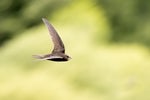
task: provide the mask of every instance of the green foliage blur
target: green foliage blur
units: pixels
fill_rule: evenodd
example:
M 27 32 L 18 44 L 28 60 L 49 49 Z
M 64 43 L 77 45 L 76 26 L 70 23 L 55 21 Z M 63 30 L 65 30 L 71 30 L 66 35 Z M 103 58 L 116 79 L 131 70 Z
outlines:
M 149 74 L 150 66 L 150 54 L 149 50 L 150 42 L 150 27 L 149 29 L 150 22 L 149 5 L 150 1 L 146 0 L 127 0 L 125 1 L 119 0 L 45 0 L 1 0 L 0 7 L 0 23 L 1 21 L 0 30 L 0 100 L 150 100 L 150 86 Z M 53 48 L 53 44 L 47 29 L 41 19 L 43 17 L 47 18 L 54 26 L 62 38 L 66 48 L 66 53 L 73 58 L 67 62 L 62 62 L 40 61 L 32 58 L 32 55 L 37 54 L 45 54 L 50 53 Z
M 98 0 L 99 4 L 101 4 L 104 8 L 106 12 L 107 18 L 109 19 L 112 30 L 112 35 L 113 33 L 111 40 L 115 41 L 116 42 L 134 43 L 138 43 L 142 44 L 146 46 L 150 46 L 150 27 L 149 29 L 150 23 L 150 15 L 149 10 L 150 12 L 150 7 L 149 5 L 150 1 L 148 0 L 135 0 L 137 1 L 131 0 L 124 0 L 126 1 L 118 0 Z

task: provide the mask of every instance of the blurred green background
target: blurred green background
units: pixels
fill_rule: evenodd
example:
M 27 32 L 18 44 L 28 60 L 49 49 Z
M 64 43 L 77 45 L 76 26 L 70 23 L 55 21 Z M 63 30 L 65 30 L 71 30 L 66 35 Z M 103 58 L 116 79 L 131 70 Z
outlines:
M 0 7 L 0 85 L 0 100 L 150 100 L 150 71 L 149 73 L 150 67 L 150 23 L 150 1 L 146 0 L 125 0 L 127 1 L 119 0 L 46 0 L 1 0 Z M 47 54 L 53 49 L 53 45 L 47 29 L 41 19 L 42 17 L 46 17 L 56 28 L 63 40 L 66 48 L 66 53 L 72 57 L 70 61 L 61 63 L 48 61 L 39 61 L 32 58 L 32 55 L 37 54 Z

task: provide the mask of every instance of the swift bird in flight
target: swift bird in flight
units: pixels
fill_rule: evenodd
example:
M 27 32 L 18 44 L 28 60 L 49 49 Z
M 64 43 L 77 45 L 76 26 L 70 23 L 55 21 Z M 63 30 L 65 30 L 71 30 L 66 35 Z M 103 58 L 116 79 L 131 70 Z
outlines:
M 51 54 L 41 55 L 33 55 L 34 58 L 44 60 L 48 60 L 60 62 L 61 61 L 67 61 L 72 57 L 69 57 L 69 56 L 65 54 L 65 48 L 63 43 L 60 37 L 54 28 L 48 21 L 47 19 L 43 18 L 42 19 L 44 23 L 48 29 L 50 35 L 52 39 L 54 45 L 54 49 L 52 50 Z

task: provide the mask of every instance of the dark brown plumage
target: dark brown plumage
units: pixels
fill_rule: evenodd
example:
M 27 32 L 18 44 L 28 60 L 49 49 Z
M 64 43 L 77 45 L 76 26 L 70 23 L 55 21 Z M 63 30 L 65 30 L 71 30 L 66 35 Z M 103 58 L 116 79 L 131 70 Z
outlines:
M 54 28 L 47 20 L 48 19 L 43 18 L 42 19 L 44 23 L 48 29 L 49 31 L 49 35 L 50 33 L 54 46 L 54 48 L 51 54 L 43 55 L 44 56 L 38 55 L 33 55 L 33 57 L 39 59 L 44 60 L 59 61 L 67 61 L 71 58 L 69 56 L 65 54 L 65 48 L 63 43 L 60 37 L 57 32 Z

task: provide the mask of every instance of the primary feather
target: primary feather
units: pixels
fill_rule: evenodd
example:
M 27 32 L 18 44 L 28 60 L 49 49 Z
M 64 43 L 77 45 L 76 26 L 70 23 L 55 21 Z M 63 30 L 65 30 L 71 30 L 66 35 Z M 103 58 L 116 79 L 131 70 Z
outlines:
M 56 52 L 60 52 L 65 53 L 65 48 L 63 43 L 60 37 L 57 32 L 54 28 L 47 20 L 48 19 L 43 18 L 42 19 L 44 23 L 48 29 L 49 31 L 50 36 L 51 35 L 53 43 L 54 43 L 54 48 L 52 52 L 55 53 Z

